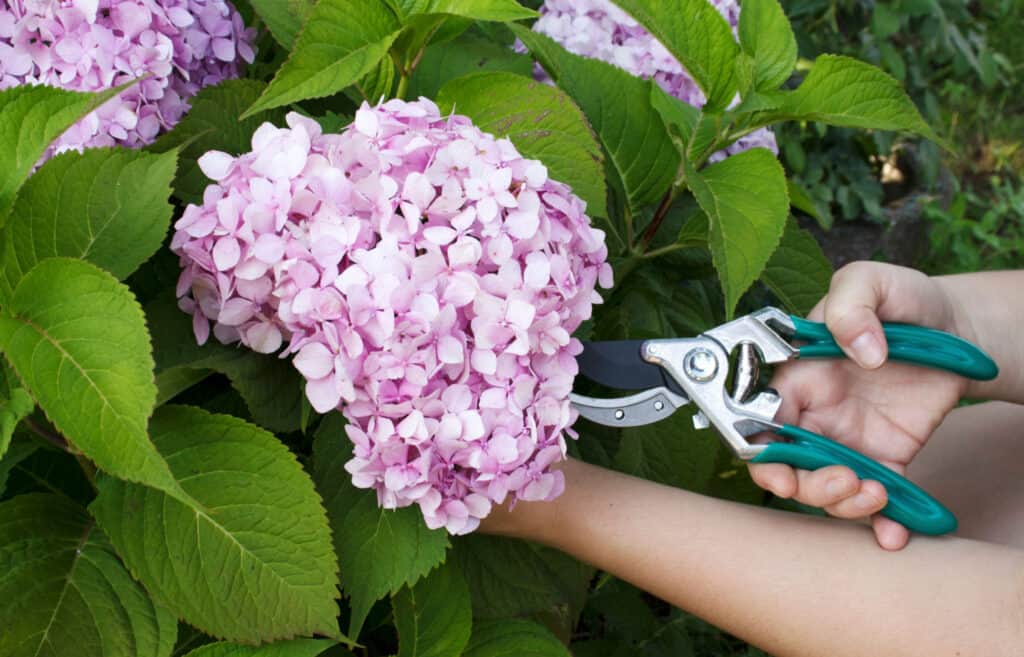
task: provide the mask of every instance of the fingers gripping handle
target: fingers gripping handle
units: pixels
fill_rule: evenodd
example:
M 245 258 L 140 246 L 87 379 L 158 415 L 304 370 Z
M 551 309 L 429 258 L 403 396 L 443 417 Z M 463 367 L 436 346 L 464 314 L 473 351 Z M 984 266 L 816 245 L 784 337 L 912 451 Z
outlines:
M 971 379 L 984 381 L 994 379 L 998 374 L 998 368 L 994 361 L 977 346 L 954 335 L 933 329 L 913 325 L 893 323 L 883 323 L 883 328 L 889 348 L 889 358 L 914 364 L 948 371 Z M 797 317 L 791 317 L 795 328 L 794 338 L 808 343 L 798 348 L 802 358 L 819 358 L 844 357 L 843 353 L 825 324 L 810 321 Z
M 813 470 L 832 465 L 844 465 L 850 467 L 860 478 L 878 481 L 887 489 L 888 503 L 881 513 L 918 533 L 932 535 L 946 534 L 955 530 L 958 524 L 955 516 L 938 501 L 922 489 L 897 473 L 868 457 L 820 435 L 792 425 L 783 425 L 776 431 L 779 435 L 792 441 L 771 443 L 751 461 L 761 463 L 783 463 L 802 469 Z

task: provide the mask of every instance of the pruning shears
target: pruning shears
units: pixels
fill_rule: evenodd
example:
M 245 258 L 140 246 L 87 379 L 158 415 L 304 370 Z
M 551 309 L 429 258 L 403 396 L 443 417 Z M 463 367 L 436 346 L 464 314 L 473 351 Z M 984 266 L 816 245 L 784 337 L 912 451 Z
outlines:
M 845 356 L 826 326 L 768 307 L 688 338 L 588 342 L 577 359 L 582 375 L 608 388 L 642 391 L 615 399 L 594 398 L 573 393 L 570 399 L 581 416 L 603 425 L 625 427 L 644 425 L 660 421 L 692 401 L 697 409 L 692 421 L 699 430 L 713 425 L 738 458 L 757 463 L 783 463 L 802 469 L 813 470 L 831 465 L 847 465 L 861 478 L 879 481 L 888 491 L 888 503 L 881 513 L 920 534 L 940 535 L 956 530 L 956 517 L 927 492 L 882 464 L 833 440 L 797 426 L 775 423 L 774 418 L 783 400 L 776 391 L 759 386 L 760 364 L 779 364 L 799 358 L 836 358 Z M 889 359 L 944 370 L 976 380 L 990 380 L 998 376 L 998 366 L 976 345 L 948 333 L 914 325 L 886 323 L 882 325 L 889 347 Z M 783 440 L 762 444 L 749 443 L 748 436 L 772 431 Z

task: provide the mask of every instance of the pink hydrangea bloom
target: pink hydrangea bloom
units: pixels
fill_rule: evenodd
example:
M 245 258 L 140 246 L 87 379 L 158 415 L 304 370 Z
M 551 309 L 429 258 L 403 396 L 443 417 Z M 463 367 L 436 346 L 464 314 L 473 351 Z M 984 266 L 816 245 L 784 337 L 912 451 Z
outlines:
M 392 100 L 375 107 L 364 104 L 342 134 L 322 134 L 318 123 L 292 112 L 284 129 L 265 123 L 253 134 L 252 151 L 237 157 L 210 151 L 198 163 L 215 183 L 206 188 L 203 204 L 187 206 L 171 243 L 184 268 L 178 286 L 181 308 L 193 315 L 196 338 L 203 343 L 211 331 L 222 343 L 237 341 L 263 354 L 283 349 L 306 379 L 306 394 L 317 412 L 343 411 L 355 453 L 346 466 L 356 486 L 376 489 L 381 506 L 392 508 L 418 504 L 428 524 L 457 534 L 474 530 L 494 505 L 507 499 L 547 500 L 562 492 L 563 478 L 549 466 L 562 459 L 575 415 L 568 401 L 581 344 L 570 336 L 600 300 L 595 285 L 612 285 L 603 233 L 591 226 L 582 201 L 565 185 L 550 179 L 542 163 L 521 157 L 511 142 L 482 132 L 463 116 L 442 117 L 433 102 Z
M 77 91 L 100 91 L 142 77 L 146 77 L 79 121 L 53 144 L 43 159 L 68 149 L 81 150 L 87 147 L 121 145 L 136 147 L 152 142 L 160 132 L 176 124 L 189 107 L 188 101 L 199 89 L 239 75 L 239 59 L 252 62 L 255 30 L 245 29 L 240 16 L 226 0 L 4 0 L 0 8 L 0 89 L 26 84 L 42 84 Z
M 652 35 L 629 15 L 609 0 L 546 0 L 540 11 L 542 16 L 534 23 L 533 30 L 551 37 L 569 51 L 582 56 L 598 59 L 615 65 L 634 75 L 646 79 L 654 79 L 666 92 L 695 107 L 702 107 L 707 100 L 694 80 L 673 55 Z M 712 155 L 711 161 L 721 160 L 729 155 L 756 147 L 766 147 L 776 154 L 778 150 L 774 134 L 764 127 L 742 138 L 722 151 Z M 735 35 L 739 20 L 740 6 L 738 0 L 710 0 L 732 27 Z M 541 70 L 538 75 L 546 79 L 546 74 Z

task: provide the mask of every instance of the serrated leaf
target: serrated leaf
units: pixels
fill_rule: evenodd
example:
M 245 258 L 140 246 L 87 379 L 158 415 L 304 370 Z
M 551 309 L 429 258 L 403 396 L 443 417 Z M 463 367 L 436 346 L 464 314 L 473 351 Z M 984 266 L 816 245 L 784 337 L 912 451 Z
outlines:
M 319 0 L 309 15 L 289 57 L 259 98 L 242 115 L 243 119 L 251 117 L 257 112 L 285 105 L 302 100 L 328 96 L 340 91 L 370 72 L 387 53 L 402 27 L 393 13 L 380 0 Z
M 570 652 L 548 629 L 536 622 L 524 619 L 509 618 L 497 620 L 486 620 L 474 624 L 472 635 L 462 657 L 571 657 Z
M 584 58 L 570 53 L 549 38 L 517 25 L 511 25 L 512 29 L 562 89 L 572 97 L 583 111 L 604 147 L 609 163 L 621 181 L 630 208 L 636 213 L 640 208 L 661 198 L 675 178 L 679 164 L 679 154 L 672 142 L 660 115 L 651 104 L 652 82 L 641 80 L 614 66 L 598 60 Z
M 588 214 L 599 217 L 607 216 L 601 149 L 582 112 L 564 92 L 514 73 L 490 72 L 465 76 L 451 81 L 440 90 L 437 100 L 443 114 L 451 111 L 471 117 L 477 127 L 498 137 L 508 137 L 524 157 L 540 160 L 547 168 L 551 178 L 569 185 L 575 194 L 586 202 Z
M 0 227 L 2 227 L 19 189 L 34 166 L 52 142 L 79 119 L 124 89 L 126 85 L 95 94 L 74 92 L 40 85 L 22 85 L 0 91 Z
M 615 458 L 616 468 L 629 474 L 668 485 L 689 490 L 703 491 L 714 475 L 721 443 L 714 430 L 694 430 L 691 418 L 696 408 L 686 407 L 667 419 L 656 424 L 622 429 L 622 435 L 618 452 Z
M 701 115 L 700 110 L 668 94 L 659 85 L 655 84 L 650 87 L 652 105 L 659 114 L 678 148 L 681 152 L 690 141 L 694 130 Z
M 538 15 L 535 11 L 524 7 L 514 0 L 394 0 L 392 3 L 404 18 L 419 14 L 446 14 L 468 18 L 475 20 L 504 22 L 522 20 L 534 18 Z
M 736 154 L 698 172 L 688 171 L 687 181 L 698 202 L 710 220 L 709 243 L 714 263 L 723 287 L 727 317 L 731 317 L 740 297 L 760 275 L 779 242 L 788 216 L 789 203 L 784 171 L 772 153 L 765 148 L 756 148 Z
M 449 536 L 442 530 L 428 530 L 417 506 L 393 510 L 380 509 L 373 490 L 356 489 L 343 465 L 351 457 L 352 447 L 344 431 L 344 422 L 340 413 L 333 413 L 324 418 L 316 434 L 313 449 L 313 476 L 328 513 L 341 572 L 340 577 L 343 590 L 349 596 L 352 613 L 348 635 L 356 639 L 372 605 L 386 595 L 396 593 L 402 586 L 413 584 L 437 565 L 444 562 Z
M 424 96 L 434 99 L 445 83 L 467 74 L 488 71 L 506 71 L 526 76 L 531 76 L 533 63 L 530 57 L 515 52 L 504 46 L 471 33 L 463 35 L 452 41 L 428 46 L 409 80 L 408 98 L 416 98 Z
M 184 504 L 155 489 L 105 477 L 98 483 L 99 493 L 90 508 L 134 576 L 181 619 L 211 635 L 233 641 L 262 642 L 316 633 L 337 637 L 337 563 L 333 553 L 327 519 L 313 485 L 293 454 L 269 433 L 240 419 L 183 406 L 166 406 L 156 411 L 149 426 L 154 442 L 171 467 L 174 477 L 196 502 Z
M 259 354 L 235 345 L 223 345 L 213 339 L 201 346 L 196 343 L 191 326 L 191 318 L 179 309 L 172 298 L 164 296 L 146 305 L 145 313 L 152 332 L 153 351 L 158 384 L 168 385 L 170 377 L 187 375 L 171 375 L 171 370 L 182 368 L 193 370 L 213 370 L 226 375 L 244 400 L 254 420 L 262 426 L 273 431 L 288 432 L 299 429 L 303 391 L 302 377 L 289 361 L 272 355 Z M 161 396 L 162 402 L 167 400 L 167 396 Z
M 57 495 L 28 494 L 0 504 L 0 588 L 0 653 L 8 657 L 35 657 L 39 655 L 74 655 L 78 657 L 120 657 L 126 655 L 169 657 L 173 648 L 177 631 L 176 619 L 166 610 L 152 601 L 138 584 L 133 581 L 85 510 Z
M 89 149 L 83 154 L 69 152 L 49 160 L 25 183 L 14 204 L 9 222 L 0 239 L 0 251 L 3 263 L 0 273 L 0 293 L 9 300 L 21 277 L 42 259 L 63 256 L 88 260 L 122 280 L 153 255 L 161 245 L 170 224 L 172 207 L 168 201 L 176 167 L 177 153 L 173 151 L 160 155 L 125 149 Z
M 336 645 L 336 641 L 320 639 L 307 639 L 303 638 L 257 646 L 247 646 L 224 642 L 220 642 L 204 645 L 188 653 L 185 657 L 316 657 L 328 649 Z
M 356 102 L 366 101 L 373 105 L 391 98 L 398 74 L 395 63 L 389 58 L 385 57 L 379 61 L 366 75 L 354 83 L 354 90 L 348 93 Z
M 295 39 L 312 10 L 315 4 L 315 0 L 250 0 L 250 4 L 266 25 L 274 39 L 287 50 L 291 49 Z
M 446 657 L 461 654 L 469 640 L 472 624 L 472 612 L 468 587 L 460 571 L 453 565 L 447 564 L 438 567 L 414 585 L 402 588 L 392 599 L 395 626 L 399 636 L 399 648 L 398 657 Z
M 35 266 L 21 281 L 5 314 L 0 316 L 0 344 L 17 374 L 61 434 L 105 471 L 132 481 L 143 482 L 177 496 L 183 495 L 166 464 L 147 436 L 146 423 L 155 403 L 156 389 L 152 378 L 153 361 L 143 313 L 129 290 L 107 273 L 84 261 L 51 257 Z
M 255 113 L 243 120 L 239 118 L 244 110 L 259 98 L 266 85 L 255 80 L 237 79 L 225 81 L 215 86 L 206 87 L 190 100 L 191 108 L 173 130 L 161 136 L 148 150 L 161 152 L 179 148 L 181 153 L 179 170 L 174 182 L 175 195 L 186 203 L 201 203 L 204 190 L 212 181 L 203 174 L 197 163 L 198 158 L 211 149 L 238 155 L 250 151 L 253 132 L 264 122 L 280 124 L 286 114 L 282 108 Z
M 35 452 L 38 447 L 36 443 L 30 439 L 16 435 L 10 442 L 5 452 L 0 458 L 0 498 L 3 498 L 7 489 L 8 478 L 11 472 L 16 466 Z
M 29 393 L 19 386 L 8 391 L 0 400 L 0 458 L 3 458 L 9 447 L 15 428 L 19 422 L 30 414 L 34 408 L 34 402 Z
M 779 245 L 773 254 L 761 276 L 761 280 L 776 294 L 790 312 L 805 315 L 822 299 L 828 291 L 833 271 L 831 265 L 813 236 L 799 226 L 792 216 L 788 221 Z
M 473 605 L 474 618 L 498 618 L 540 613 L 552 613 L 575 619 L 586 601 L 589 580 L 594 572 L 592 568 L 559 551 L 522 541 L 479 534 L 473 534 L 457 538 L 454 544 L 451 557 L 463 573 L 469 586 Z
M 778 0 L 744 0 L 738 26 L 740 44 L 742 51 L 753 59 L 754 69 L 753 81 L 755 89 L 765 91 L 775 90 L 788 79 L 795 66 L 797 58 L 797 43 L 789 22 Z
M 731 102 L 736 91 L 734 61 L 739 49 L 728 23 L 709 0 L 680 0 L 670 3 L 663 0 L 614 0 L 616 4 L 630 14 L 665 46 L 691 75 L 707 96 L 709 109 L 723 109 Z
M 901 130 L 915 133 L 942 144 L 942 141 L 924 120 L 897 80 L 872 65 L 847 57 L 835 55 L 821 55 L 815 61 L 809 73 L 797 89 L 783 96 L 783 103 L 778 113 L 773 113 L 773 119 L 810 120 L 819 121 L 833 125 L 866 129 Z

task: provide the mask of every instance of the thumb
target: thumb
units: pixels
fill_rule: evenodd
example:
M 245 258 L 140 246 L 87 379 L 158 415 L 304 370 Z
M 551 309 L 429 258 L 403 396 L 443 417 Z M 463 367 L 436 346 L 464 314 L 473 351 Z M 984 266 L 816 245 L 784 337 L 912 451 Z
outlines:
M 867 263 L 853 263 L 840 269 L 833 277 L 824 307 L 825 323 L 844 352 L 859 365 L 866 369 L 876 369 L 885 362 L 887 355 L 887 345 L 882 326 L 877 314 L 879 308 L 885 302 L 882 270 Z

